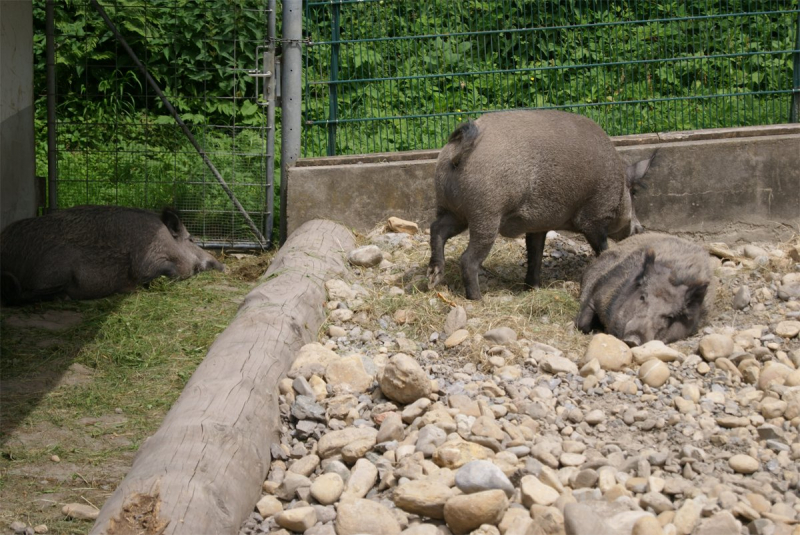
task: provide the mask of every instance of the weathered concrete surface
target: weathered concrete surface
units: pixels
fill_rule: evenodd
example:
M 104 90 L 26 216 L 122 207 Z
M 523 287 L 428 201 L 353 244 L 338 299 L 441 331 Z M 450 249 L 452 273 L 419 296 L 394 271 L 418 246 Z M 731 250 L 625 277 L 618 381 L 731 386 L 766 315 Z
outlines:
M 0 91 L 0 230 L 12 222 L 36 215 L 35 163 L 34 144 L 33 71 L 33 25 L 32 2 L 28 0 L 1 0 L 0 5 Z
M 800 125 L 775 125 L 769 126 L 638 135 L 613 138 L 624 160 L 633 161 L 647 157 L 658 147 L 659 153 L 646 177 L 647 189 L 640 191 L 635 200 L 637 215 L 647 229 L 677 233 L 701 233 L 710 238 L 732 242 L 737 240 L 782 239 L 800 231 Z M 365 233 L 391 215 L 415 221 L 425 229 L 435 218 L 433 175 L 438 151 L 427 150 L 300 160 L 289 174 L 287 227 L 290 233 L 305 221 L 316 218 L 331 219 Z

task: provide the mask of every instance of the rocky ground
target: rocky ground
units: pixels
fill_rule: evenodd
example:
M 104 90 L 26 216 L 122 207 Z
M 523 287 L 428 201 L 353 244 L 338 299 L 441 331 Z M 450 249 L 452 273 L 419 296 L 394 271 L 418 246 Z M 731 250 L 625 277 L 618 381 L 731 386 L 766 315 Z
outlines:
M 510 262 L 522 278 L 524 252 L 519 240 L 504 242 L 514 260 L 489 261 L 483 302 L 465 301 L 455 263 L 467 239 L 461 236 L 447 250 L 449 290 L 429 291 L 424 282 L 428 236 L 374 232 L 371 245 L 358 249 L 350 260 L 355 263 L 350 279 L 327 281 L 329 321 L 319 342 L 304 346 L 280 389 L 283 426 L 261 500 L 240 533 L 331 535 L 379 534 L 650 535 L 800 534 L 800 338 L 800 245 L 794 243 L 739 247 L 705 244 L 714 254 L 719 280 L 717 306 L 700 334 L 668 346 L 656 341 L 631 350 L 613 336 L 577 334 L 569 321 L 576 308 L 568 305 L 564 316 L 497 312 L 501 303 L 534 298 L 538 291 L 502 290 L 493 297 L 493 283 L 505 277 L 491 267 Z M 547 241 L 545 269 L 551 276 L 550 285 L 575 300 L 580 271 L 591 255 L 581 239 L 554 235 Z M 394 304 L 381 314 L 375 295 Z M 480 317 L 493 313 L 490 330 Z
M 448 243 L 447 288 L 428 289 L 425 274 L 429 251 L 427 235 L 380 231 L 366 238 L 370 243 L 351 254 L 352 269 L 346 280 L 328 280 L 328 320 L 318 342 L 302 348 L 281 388 L 282 427 L 262 497 L 239 534 L 386 535 L 502 534 L 507 535 L 800 535 L 800 241 L 731 247 L 706 242 L 719 279 L 716 304 L 707 324 L 696 336 L 667 346 L 656 341 L 634 349 L 607 335 L 582 335 L 573 328 L 581 273 L 593 256 L 580 237 L 553 235 L 547 240 L 543 289 L 523 290 L 524 241 L 498 240 L 482 274 L 483 301 L 466 301 L 456 261 L 466 245 L 465 235 Z M 45 533 L 49 529 L 17 521 L 9 527 L 16 533 Z

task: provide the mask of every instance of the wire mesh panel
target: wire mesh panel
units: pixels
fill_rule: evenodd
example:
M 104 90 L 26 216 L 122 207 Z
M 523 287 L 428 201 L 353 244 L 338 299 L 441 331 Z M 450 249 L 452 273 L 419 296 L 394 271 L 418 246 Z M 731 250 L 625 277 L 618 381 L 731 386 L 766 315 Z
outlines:
M 304 27 L 312 43 L 305 48 L 305 126 L 302 155 L 309 156 L 439 148 L 458 122 L 486 111 L 517 108 L 560 108 L 590 116 L 611 135 L 779 123 L 790 121 L 793 55 L 800 54 L 798 0 L 687 0 L 682 2 L 573 0 L 407 0 L 399 3 L 386 0 L 309 1 Z
M 125 50 L 106 25 L 91 0 L 56 0 L 55 25 L 57 101 L 57 192 L 59 209 L 81 204 L 111 204 L 156 209 L 169 205 L 179 209 L 184 223 L 197 240 L 208 245 L 251 246 L 259 242 L 218 181 Z M 200 146 L 261 233 L 269 237 L 272 225 L 272 186 L 267 179 L 267 115 L 256 97 L 256 85 L 247 72 L 257 68 L 261 49 L 267 39 L 267 0 L 99 0 L 103 10 L 185 122 Z M 44 17 L 38 17 L 37 51 L 44 39 Z M 39 144 L 38 158 L 44 162 L 46 148 Z M 36 10 L 44 10 L 44 0 L 36 0 Z M 43 72 L 37 72 L 37 83 L 43 79 Z

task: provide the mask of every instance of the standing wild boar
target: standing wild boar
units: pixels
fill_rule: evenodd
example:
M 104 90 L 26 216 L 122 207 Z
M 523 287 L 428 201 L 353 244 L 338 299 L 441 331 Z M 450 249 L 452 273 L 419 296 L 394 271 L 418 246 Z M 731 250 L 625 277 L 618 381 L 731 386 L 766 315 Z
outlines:
M 714 297 L 714 279 L 709 254 L 700 246 L 670 235 L 654 233 L 643 233 L 625 240 L 613 248 L 605 251 L 590 264 L 582 277 L 579 313 L 576 320 L 577 327 L 585 334 L 597 327 L 633 346 L 656 340 L 668 343 L 690 336 L 698 330 L 713 305 Z
M 468 299 L 481 299 L 477 271 L 489 253 L 498 234 L 508 237 L 525 235 L 528 261 L 526 284 L 532 287 L 540 285 L 541 264 L 546 234 L 548 230 L 569 230 L 582 232 L 597 254 L 606 249 L 608 236 L 618 241 L 643 230 L 634 213 L 630 189 L 647 171 L 652 158 L 627 166 L 618 155 L 610 139 L 598 125 L 586 117 L 566 112 L 547 110 L 520 110 L 489 113 L 459 126 L 452 134 L 438 157 L 435 175 L 437 218 L 431 226 L 431 258 L 427 274 L 431 288 L 444 280 L 444 245 L 448 239 L 469 228 L 469 244 L 461 259 L 462 276 Z
M 55 212 L 45 216 L 18 221 L 8 226 L 0 235 L 0 290 L 5 304 L 21 304 L 64 297 L 78 300 L 100 298 L 114 293 L 129 291 L 162 275 L 182 280 L 203 271 L 213 269 L 224 271 L 224 266 L 211 255 L 196 245 L 175 212 L 165 208 L 160 216 L 145 210 L 112 206 L 80 206 Z

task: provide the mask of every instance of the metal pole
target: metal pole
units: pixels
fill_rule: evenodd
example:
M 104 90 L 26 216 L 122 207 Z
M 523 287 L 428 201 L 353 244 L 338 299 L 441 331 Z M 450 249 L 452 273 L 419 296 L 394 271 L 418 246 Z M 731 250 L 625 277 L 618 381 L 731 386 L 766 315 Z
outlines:
M 47 0 L 46 5 L 46 73 L 47 95 L 47 136 L 48 186 L 48 206 L 46 212 L 50 212 L 58 209 L 57 176 L 56 115 L 56 90 L 54 29 L 54 0 Z
M 275 120 L 276 92 L 275 54 L 276 32 L 276 0 L 268 0 L 268 26 L 267 30 L 268 42 L 268 48 L 264 58 L 263 72 L 270 72 L 271 76 L 265 80 L 265 89 L 267 105 L 267 129 L 266 181 L 267 180 L 266 202 L 269 207 L 267 216 L 265 234 L 269 236 L 271 242 L 273 238 L 274 212 L 274 175 L 275 153 Z
M 800 122 L 800 13 L 798 13 L 797 20 L 797 32 L 795 46 L 795 50 L 793 56 L 793 88 L 791 110 L 791 122 L 795 123 Z
M 148 83 L 160 98 L 162 102 L 189 140 L 217 180 L 236 208 L 244 218 L 250 229 L 262 245 L 266 245 L 266 241 L 263 235 L 257 227 L 216 168 L 210 160 L 178 113 L 164 94 L 156 82 L 119 32 L 102 7 L 96 0 L 91 1 L 111 31 L 145 77 Z
M 340 4 L 337 3 L 332 5 L 332 27 L 330 67 L 330 82 L 336 82 L 338 79 L 338 75 L 340 28 Z M 338 113 L 337 84 L 335 83 L 329 83 L 329 110 L 328 137 L 327 156 L 333 156 L 336 152 L 336 136 Z
M 287 223 L 286 212 L 288 181 L 288 169 L 294 165 L 299 156 L 301 140 L 302 52 L 302 0 L 283 0 L 282 23 L 284 49 L 282 53 L 281 84 L 282 119 L 281 130 L 281 176 L 280 191 L 281 203 L 280 240 L 281 244 L 287 239 Z

